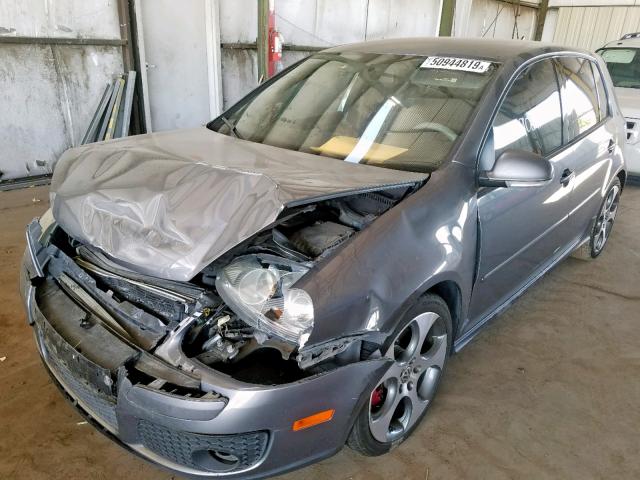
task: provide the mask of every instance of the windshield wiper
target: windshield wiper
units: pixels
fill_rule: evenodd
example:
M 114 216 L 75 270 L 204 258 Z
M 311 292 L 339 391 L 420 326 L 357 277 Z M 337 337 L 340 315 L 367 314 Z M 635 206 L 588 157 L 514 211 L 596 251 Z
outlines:
M 244 139 L 240 134 L 237 129 L 235 124 L 233 123 L 223 115 L 220 118 L 230 130 L 234 135 L 237 138 L 242 140 Z

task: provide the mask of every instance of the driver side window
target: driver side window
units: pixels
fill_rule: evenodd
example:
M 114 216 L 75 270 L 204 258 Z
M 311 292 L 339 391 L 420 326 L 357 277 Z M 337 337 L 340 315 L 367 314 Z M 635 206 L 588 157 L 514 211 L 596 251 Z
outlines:
M 562 146 L 562 127 L 560 98 L 555 70 L 551 60 L 542 60 L 527 68 L 516 80 L 512 85 L 495 118 L 493 128 L 493 134 L 496 159 L 504 150 L 514 149 L 527 151 L 543 155 L 547 155 Z

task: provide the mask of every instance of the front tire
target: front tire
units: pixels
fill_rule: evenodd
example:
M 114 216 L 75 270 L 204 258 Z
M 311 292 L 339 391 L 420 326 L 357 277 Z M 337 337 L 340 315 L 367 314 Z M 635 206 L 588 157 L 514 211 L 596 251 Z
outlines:
M 444 300 L 437 295 L 425 294 L 405 314 L 402 320 L 383 348 L 384 356 L 390 359 L 393 363 L 374 389 L 357 417 L 347 442 L 351 448 L 367 456 L 375 456 L 384 454 L 408 438 L 424 417 L 432 403 L 444 372 L 452 347 L 452 324 L 450 312 Z

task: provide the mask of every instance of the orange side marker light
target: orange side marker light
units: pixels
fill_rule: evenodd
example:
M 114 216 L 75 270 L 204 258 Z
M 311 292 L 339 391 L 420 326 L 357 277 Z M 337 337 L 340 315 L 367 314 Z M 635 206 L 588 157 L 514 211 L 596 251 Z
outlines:
M 329 421 L 332 419 L 336 409 L 328 409 L 303 418 L 295 421 L 293 424 L 292 429 L 293 431 L 297 431 L 312 427 Z

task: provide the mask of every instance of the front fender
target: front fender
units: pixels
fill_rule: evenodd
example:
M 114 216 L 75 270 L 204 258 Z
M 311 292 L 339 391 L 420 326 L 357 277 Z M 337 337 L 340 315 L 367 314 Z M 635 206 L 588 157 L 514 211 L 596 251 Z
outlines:
M 434 173 L 426 186 L 385 213 L 328 259 L 319 263 L 298 284 L 309 293 L 314 301 L 315 325 L 309 341 L 310 345 L 357 332 L 391 332 L 403 312 L 415 298 L 440 281 L 449 280 L 459 285 L 463 305 L 467 305 L 475 268 L 477 229 L 477 212 L 473 169 L 457 163 L 451 163 Z

